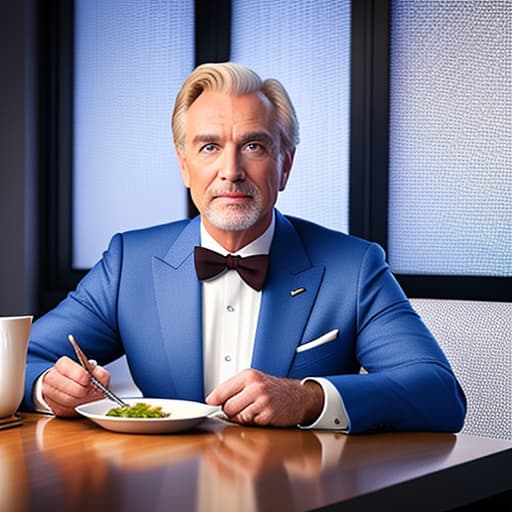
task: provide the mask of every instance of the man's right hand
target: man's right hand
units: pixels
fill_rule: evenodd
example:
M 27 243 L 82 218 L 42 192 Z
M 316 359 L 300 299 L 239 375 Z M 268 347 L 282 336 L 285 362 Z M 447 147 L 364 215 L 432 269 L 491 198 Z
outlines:
M 44 376 L 42 382 L 42 394 L 43 398 L 56 416 L 69 417 L 77 416 L 75 409 L 79 405 L 104 398 L 103 394 L 92 383 L 88 372 L 81 366 L 67 356 L 63 356 L 56 363 Z M 108 387 L 110 380 L 110 374 L 107 370 L 100 366 L 96 366 L 94 370 L 94 377 L 104 385 Z

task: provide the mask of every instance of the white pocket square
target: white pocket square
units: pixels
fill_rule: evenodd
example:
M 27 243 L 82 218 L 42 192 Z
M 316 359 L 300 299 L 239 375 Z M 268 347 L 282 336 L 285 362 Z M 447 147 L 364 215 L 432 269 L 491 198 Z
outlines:
M 309 342 L 303 344 L 297 347 L 296 352 L 298 353 L 309 350 L 311 349 L 332 341 L 336 339 L 338 335 L 339 331 L 338 329 L 334 329 Z

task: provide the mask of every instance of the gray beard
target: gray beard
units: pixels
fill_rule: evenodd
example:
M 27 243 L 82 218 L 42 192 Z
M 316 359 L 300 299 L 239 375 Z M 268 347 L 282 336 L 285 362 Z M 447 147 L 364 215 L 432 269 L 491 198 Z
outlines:
M 219 211 L 216 208 L 208 207 L 205 212 L 205 216 L 212 225 L 224 231 L 242 231 L 250 228 L 261 218 L 260 206 L 255 204 L 247 208 L 245 207 L 238 207 L 234 206 L 225 208 Z

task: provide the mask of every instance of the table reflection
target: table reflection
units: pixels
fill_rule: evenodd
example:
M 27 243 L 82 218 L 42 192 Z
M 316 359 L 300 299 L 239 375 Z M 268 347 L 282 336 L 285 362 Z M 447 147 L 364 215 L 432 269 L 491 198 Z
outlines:
M 50 461 L 55 480 L 61 492 L 52 498 L 71 510 L 90 510 L 106 500 L 110 510 L 133 510 L 143 508 L 153 510 L 167 510 L 170 503 L 182 510 L 206 511 L 220 509 L 224 511 L 244 510 L 303 509 L 304 487 L 296 484 L 299 480 L 320 483 L 318 477 L 324 469 L 325 457 L 322 441 L 313 432 L 294 429 L 274 429 L 270 438 L 268 429 L 243 427 L 212 420 L 202 428 L 189 433 L 174 435 L 149 435 L 115 434 L 87 424 L 84 435 L 83 421 L 51 419 L 38 421 L 36 439 L 41 456 Z M 330 442 L 338 445 L 338 461 L 346 436 L 329 436 Z M 62 437 L 62 421 L 66 422 L 66 439 Z M 144 495 L 144 503 L 140 502 L 140 495 Z M 61 448 L 69 443 L 69 450 Z
M 36 452 L 30 455 L 31 497 L 39 497 L 31 503 L 31 510 L 83 510 L 96 511 L 109 509 L 116 510 L 120 509 L 118 486 L 119 480 L 115 468 L 97 456 L 96 452 L 80 421 L 74 420 L 61 420 L 51 417 L 43 417 L 36 423 L 35 438 Z
M 222 431 L 216 444 L 210 445 L 202 457 L 199 469 L 198 510 L 202 512 L 209 510 L 239 511 L 274 510 L 302 510 L 304 506 L 304 487 L 297 485 L 297 477 L 314 482 L 316 487 L 321 486 L 319 477 L 323 470 L 322 463 L 322 445 L 314 432 L 297 430 L 274 430 L 270 439 L 267 429 L 231 427 Z M 346 437 L 339 437 L 340 448 Z M 308 489 L 309 496 L 313 489 Z
M 185 433 L 165 435 L 142 435 L 111 433 L 86 420 L 68 420 L 32 415 L 29 424 L 4 433 L 0 445 L 0 511 L 70 510 L 75 511 L 146 511 L 174 510 L 199 512 L 214 511 L 287 511 L 310 509 L 366 491 L 392 484 L 402 471 L 409 476 L 418 471 L 436 467 L 451 453 L 456 437 L 451 435 L 436 435 L 423 448 L 414 434 L 401 434 L 398 446 L 395 435 L 349 436 L 339 433 L 293 429 L 272 429 L 244 427 L 210 419 L 198 429 Z M 392 460 L 394 472 L 385 471 Z
M 21 428 L 17 427 L 9 430 L 9 440 L 4 439 L 0 440 L 0 511 L 16 511 L 23 512 L 29 510 L 29 497 L 28 474 L 24 456 L 24 447 Z M 1 431 L 3 435 L 8 432 Z

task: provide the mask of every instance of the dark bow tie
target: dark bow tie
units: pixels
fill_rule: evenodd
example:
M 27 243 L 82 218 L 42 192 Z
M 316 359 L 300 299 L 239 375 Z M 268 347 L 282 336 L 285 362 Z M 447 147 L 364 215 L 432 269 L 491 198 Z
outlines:
M 268 255 L 257 255 L 245 257 L 230 254 L 226 256 L 202 247 L 194 247 L 194 257 L 196 272 L 199 279 L 204 280 L 211 279 L 226 269 L 232 269 L 237 271 L 242 279 L 250 286 L 259 292 L 262 289 L 265 281 L 268 265 Z

